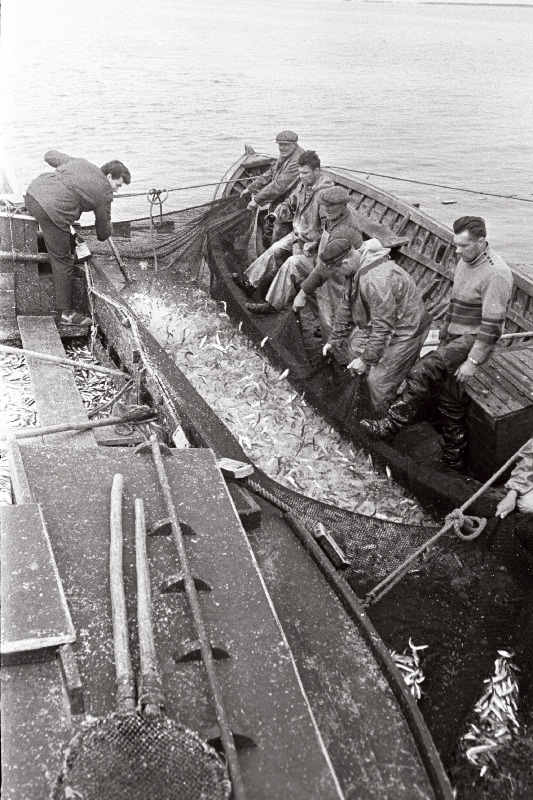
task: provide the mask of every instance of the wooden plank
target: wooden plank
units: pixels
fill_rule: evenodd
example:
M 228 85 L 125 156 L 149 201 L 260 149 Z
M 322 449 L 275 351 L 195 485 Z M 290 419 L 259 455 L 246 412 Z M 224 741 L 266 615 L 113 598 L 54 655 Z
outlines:
M 512 349 L 507 353 L 507 357 L 510 363 L 514 365 L 518 369 L 528 376 L 529 379 L 533 379 L 533 351 L 530 346 L 519 349 Z
M 68 700 L 63 685 L 58 660 L 2 668 L 2 800 L 48 800 L 50 796 L 50 782 L 59 772 L 65 747 L 74 733 Z
M 74 379 L 73 372 L 70 368 L 43 362 L 28 356 L 27 363 L 35 393 L 35 399 L 40 425 L 52 425 L 67 421 L 84 422 L 88 419 Z M 23 346 L 27 349 L 64 357 L 65 352 L 54 321 L 52 317 L 18 317 Z M 47 444 L 70 441 L 77 446 L 87 447 L 96 445 L 96 439 L 92 431 L 84 432 L 68 432 L 47 436 Z
M 510 306 L 507 310 L 507 318 L 511 320 L 519 326 L 521 330 L 529 331 L 532 330 L 532 320 L 529 320 L 516 311 Z
M 3 663 L 7 656 L 9 663 L 23 663 L 29 660 L 42 659 L 47 652 L 57 649 L 60 645 L 75 642 L 76 636 L 52 550 L 46 526 L 40 507 L 36 504 L 0 506 L 0 527 L 2 558 L 1 569 L 1 625 L 0 652 Z
M 188 449 L 173 452 L 165 461 L 175 505 L 182 521 L 191 526 L 197 535 L 187 545 L 192 571 L 209 583 L 213 590 L 200 601 L 209 635 L 227 646 L 231 656 L 217 673 L 232 726 L 254 738 L 259 746 L 246 752 L 247 768 L 243 770 L 249 796 L 259 800 L 288 796 L 333 800 L 339 796 L 328 757 L 285 638 L 246 535 L 234 511 L 225 483 L 211 451 Z M 78 664 L 90 714 L 101 717 L 114 707 L 115 689 L 109 585 L 108 518 L 108 494 L 115 473 L 123 474 L 128 491 L 124 494 L 123 517 L 125 530 L 133 530 L 135 497 L 144 499 L 148 525 L 166 516 L 151 457 L 136 455 L 129 449 L 92 448 L 84 451 L 67 445 L 37 447 L 21 446 L 24 463 L 37 500 L 41 501 L 79 639 Z M 148 543 L 153 592 L 154 627 L 160 664 L 172 665 L 183 640 L 195 638 L 188 605 L 182 595 L 157 591 L 176 569 L 176 549 L 171 537 L 155 536 Z M 197 731 L 211 727 L 214 714 L 206 692 L 204 671 L 180 663 L 163 671 L 164 692 L 173 715 Z M 135 549 L 132 537 L 125 537 L 124 565 L 126 592 L 135 591 Z
M 508 403 L 509 397 L 507 393 L 500 388 L 496 380 L 482 369 L 478 369 L 467 387 L 467 391 L 470 396 L 474 395 L 480 404 L 493 416 L 501 416 L 516 410 L 516 407 L 509 408 Z
M 374 219 L 370 219 L 366 214 L 356 210 L 353 205 L 349 206 L 361 229 L 364 233 L 372 238 L 377 238 L 383 246 L 392 248 L 401 246 L 409 242 L 408 236 L 397 236 L 393 233 L 387 227 L 382 225 Z
M 506 357 L 506 354 L 500 351 L 495 351 L 491 357 L 490 361 L 500 367 L 502 371 L 505 370 L 506 377 L 513 385 L 516 389 L 519 395 L 529 400 L 529 403 L 533 402 L 533 376 L 530 376 L 521 369 L 516 366 L 510 359 Z

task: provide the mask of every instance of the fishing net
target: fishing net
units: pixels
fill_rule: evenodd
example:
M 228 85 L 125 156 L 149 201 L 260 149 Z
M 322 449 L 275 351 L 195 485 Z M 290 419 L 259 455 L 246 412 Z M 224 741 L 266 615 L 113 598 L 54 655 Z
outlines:
M 206 236 L 211 232 L 214 236 L 220 228 L 226 229 L 228 225 L 243 226 L 246 233 L 253 222 L 254 214 L 246 209 L 246 202 L 238 196 L 232 196 L 211 201 L 202 205 L 188 208 L 175 212 L 154 214 L 145 219 L 114 223 L 113 238 L 122 257 L 156 262 L 157 269 L 168 269 L 174 266 L 181 269 L 188 269 L 191 273 L 198 270 L 202 260 Z M 87 227 L 82 231 L 92 253 L 101 255 L 110 253 L 107 243 L 97 241 L 94 227 Z
M 104 718 L 90 720 L 71 742 L 66 753 L 62 770 L 51 794 L 51 800 L 144 800 L 177 800 L 223 800 L 229 797 L 231 786 L 220 756 L 192 731 L 166 718 L 150 721 L 135 713 L 117 713 Z

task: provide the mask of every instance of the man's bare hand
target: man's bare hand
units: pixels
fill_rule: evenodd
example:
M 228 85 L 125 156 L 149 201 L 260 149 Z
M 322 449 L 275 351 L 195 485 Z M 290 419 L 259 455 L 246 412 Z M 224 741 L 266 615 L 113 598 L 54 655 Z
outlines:
M 357 357 L 347 365 L 347 369 L 355 372 L 360 375 L 364 374 L 369 370 L 369 365 L 365 363 L 361 357 Z
M 247 209 L 252 210 L 257 208 L 258 206 L 258 205 L 253 197 L 249 203 L 248 202 Z
M 467 360 L 455 371 L 455 376 L 460 383 L 468 381 L 475 374 L 477 366 L 472 361 Z
M 306 305 L 307 300 L 307 296 L 303 290 L 300 290 L 296 296 L 293 302 L 293 306 L 292 307 L 294 312 L 295 312 L 302 308 Z
M 249 194 L 250 194 L 250 190 L 247 186 L 240 194 L 240 197 L 243 197 Z
M 506 496 L 501 500 L 497 507 L 496 512 L 496 517 L 504 518 L 514 511 L 516 506 L 517 494 L 516 490 L 510 490 Z
M 328 352 L 332 349 L 332 344 L 328 342 L 324 345 L 322 350 L 323 356 L 326 356 Z

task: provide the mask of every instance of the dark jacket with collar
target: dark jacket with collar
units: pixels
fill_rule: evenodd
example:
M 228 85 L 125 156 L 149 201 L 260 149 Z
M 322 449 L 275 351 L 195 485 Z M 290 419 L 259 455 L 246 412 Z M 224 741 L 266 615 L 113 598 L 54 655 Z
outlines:
M 27 191 L 41 206 L 56 226 L 63 230 L 69 230 L 72 223 L 78 220 L 83 212 L 94 211 L 97 237 L 101 242 L 112 236 L 111 213 L 111 203 L 113 199 L 113 190 L 108 180 L 99 167 L 84 159 L 74 158 L 57 151 L 52 150 L 45 153 L 44 160 L 51 166 L 56 168 L 54 173 L 48 172 L 40 175 L 32 181 Z
M 329 234 L 329 242 L 339 239 L 347 239 L 354 249 L 358 249 L 361 245 L 363 241 L 361 231 L 351 208 L 348 205 L 342 215 L 334 220 L 327 219 L 324 226 L 324 230 Z M 318 256 L 317 265 L 311 273 L 303 282 L 301 287 L 306 295 L 310 295 L 330 277 L 332 273 L 332 266 L 321 261 L 321 253 L 323 249 L 322 242 L 318 251 Z

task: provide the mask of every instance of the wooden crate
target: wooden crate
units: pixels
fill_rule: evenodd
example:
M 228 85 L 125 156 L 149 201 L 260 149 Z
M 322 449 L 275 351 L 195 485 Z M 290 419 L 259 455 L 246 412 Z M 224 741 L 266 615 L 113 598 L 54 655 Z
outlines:
M 469 467 L 478 478 L 485 480 L 507 461 L 509 457 L 533 435 L 533 346 L 522 345 L 512 348 L 497 348 L 487 363 L 480 367 L 467 388 L 471 399 L 467 419 L 469 431 L 469 443 L 467 457 Z

